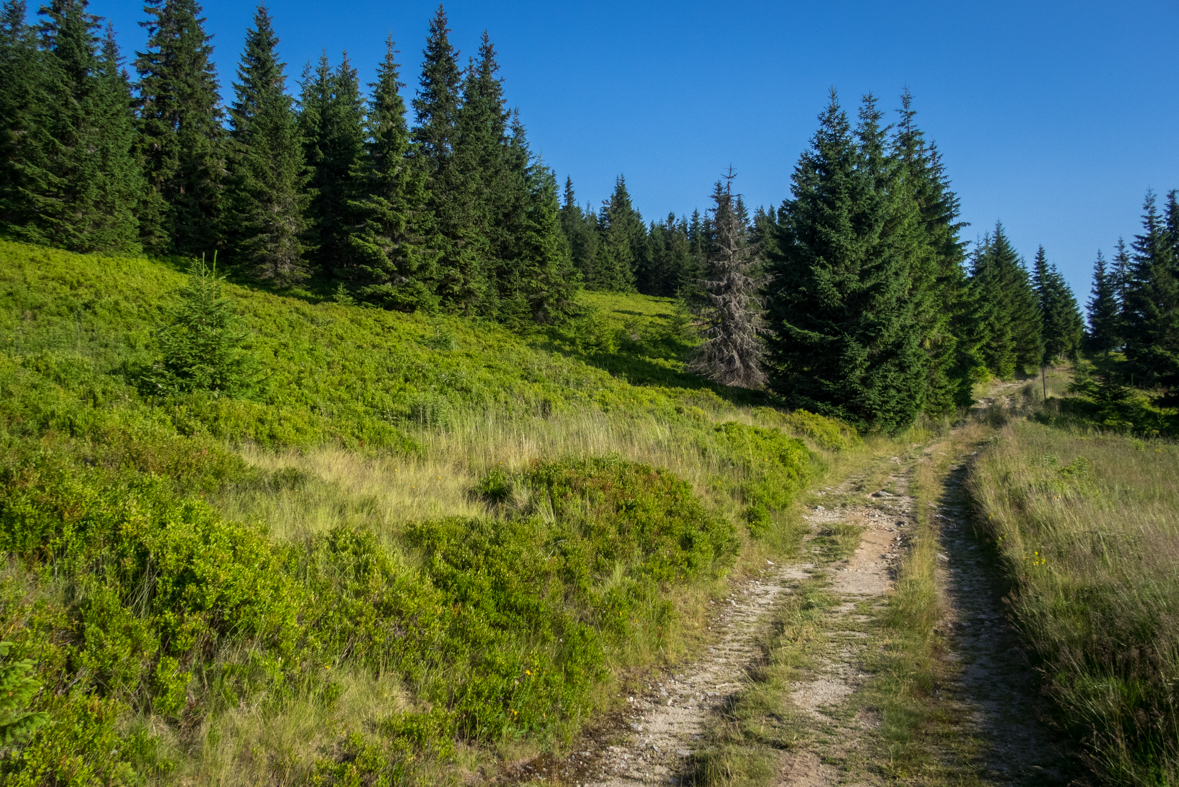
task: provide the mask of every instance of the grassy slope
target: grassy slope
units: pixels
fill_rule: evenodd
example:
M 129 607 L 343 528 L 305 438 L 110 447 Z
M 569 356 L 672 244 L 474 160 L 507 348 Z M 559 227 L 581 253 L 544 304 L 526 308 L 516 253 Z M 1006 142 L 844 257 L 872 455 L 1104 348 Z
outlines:
M 1179 784 L 1179 707 L 1176 703 L 1176 678 L 1179 674 L 1179 480 L 1179 448 L 1173 442 L 1138 439 L 1081 428 L 1061 428 L 1019 421 L 1007 427 L 974 468 L 970 485 L 985 525 L 993 535 L 1013 586 L 1013 611 L 1018 624 L 1041 659 L 1048 689 L 1057 704 L 1063 724 L 1085 741 L 1098 771 L 1109 783 L 1163 785 Z
M 749 561 L 792 551 L 799 536 L 787 510 L 804 482 L 854 439 L 830 421 L 800 413 L 783 415 L 753 394 L 714 387 L 682 372 L 683 329 L 669 302 L 637 297 L 587 296 L 592 313 L 569 329 L 522 339 L 492 325 L 459 318 L 396 314 L 237 287 L 229 290 L 268 378 L 253 401 L 157 396 L 136 386 L 135 370 L 152 359 L 153 336 L 184 277 L 163 263 L 84 257 L 14 244 L 0 244 L 0 540 L 10 560 L 0 575 L 0 632 L 36 664 L 42 689 L 33 703 L 54 721 L 1 767 L 9 784 L 158 781 L 207 783 L 440 781 L 540 747 L 561 746 L 634 669 L 681 658 L 701 641 L 698 629 L 709 594 Z

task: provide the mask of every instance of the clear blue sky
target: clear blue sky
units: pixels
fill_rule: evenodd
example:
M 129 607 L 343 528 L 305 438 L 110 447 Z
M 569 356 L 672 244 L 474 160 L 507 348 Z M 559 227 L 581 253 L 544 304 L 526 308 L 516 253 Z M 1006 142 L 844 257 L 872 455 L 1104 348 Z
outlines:
M 563 179 L 572 175 L 579 202 L 601 204 L 621 172 L 646 220 L 705 207 L 712 183 L 731 163 L 739 175 L 737 185 L 750 205 L 776 205 L 789 195 L 791 172 L 815 128 L 829 88 L 834 86 L 852 114 L 863 92 L 872 91 L 891 109 L 905 84 L 915 95 L 919 124 L 941 149 L 973 240 L 1001 219 L 1018 250 L 1030 260 L 1041 243 L 1085 303 L 1095 252 L 1137 232 L 1144 191 L 1179 188 L 1179 1 L 1045 2 L 748 2 L 729 8 L 713 2 L 482 3 L 456 0 L 447 4 L 453 42 L 466 62 L 486 28 L 498 50 L 508 103 L 519 108 L 533 147 Z M 291 91 L 304 63 L 326 49 L 334 65 L 344 49 L 369 82 L 391 33 L 401 52 L 407 100 L 415 91 L 428 22 L 437 5 L 429 0 L 325 2 L 270 0 Z M 208 0 L 203 5 L 226 100 L 254 7 L 248 3 Z M 125 56 L 144 46 L 141 5 L 133 0 L 94 0 L 89 10 L 112 20 Z

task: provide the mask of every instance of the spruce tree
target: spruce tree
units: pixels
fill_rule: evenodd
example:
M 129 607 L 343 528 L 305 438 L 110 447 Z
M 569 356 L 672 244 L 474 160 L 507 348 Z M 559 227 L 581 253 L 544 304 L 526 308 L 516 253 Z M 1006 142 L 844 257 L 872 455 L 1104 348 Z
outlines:
M 577 204 L 572 179 L 567 177 L 564 194 L 564 202 L 561 209 L 561 225 L 569 246 L 573 267 L 581 281 L 591 281 L 595 276 L 598 245 L 597 219 L 594 211 L 582 208 Z
M 523 126 L 517 113 L 513 113 L 508 160 L 499 220 L 507 231 L 500 236 L 500 242 L 511 243 L 511 248 L 499 247 L 500 271 L 498 282 L 501 316 L 521 326 L 562 322 L 574 311 L 573 294 L 579 280 L 573 268 L 569 245 L 561 231 L 556 176 L 542 161 L 533 162 Z M 517 216 L 514 211 L 502 208 L 516 204 L 510 195 L 523 187 L 523 211 Z
M 386 53 L 373 84 L 367 117 L 368 140 L 364 158 L 358 163 L 354 175 L 359 196 L 347 205 L 355 224 L 346 234 L 348 246 L 342 276 L 351 284 L 358 299 L 390 309 L 434 311 L 438 306 L 436 225 L 429 204 L 425 172 L 420 159 L 410 158 L 411 143 L 392 38 L 386 41 Z
M 900 169 L 898 187 L 904 194 L 899 198 L 912 200 L 918 215 L 913 247 L 911 296 L 924 356 L 924 411 L 930 415 L 941 415 L 970 403 L 973 384 L 970 356 L 958 353 L 957 325 L 962 320 L 966 287 L 964 242 L 960 239 L 959 200 L 950 187 L 936 144 L 926 142 L 923 132 L 916 125 L 912 96 L 906 88 L 901 97 L 900 121 L 891 142 L 891 155 L 896 158 Z
M 309 179 L 291 99 L 285 92 L 284 64 L 277 57 L 277 38 L 266 6 L 259 4 L 248 32 L 234 88 L 236 99 L 229 109 L 232 147 L 226 227 L 236 264 L 258 277 L 284 286 L 298 281 L 306 275 L 302 240 L 308 227 L 305 213 L 309 200 L 304 188 Z
M 455 135 L 456 116 L 460 105 L 459 89 L 461 74 L 457 59 L 459 54 L 450 43 L 447 16 L 441 3 L 430 23 L 417 96 L 412 103 L 417 117 L 417 124 L 413 132 L 413 138 L 418 147 L 417 152 L 429 162 L 430 176 L 436 177 L 452 153 Z
M 315 70 L 304 74 L 300 104 L 299 125 L 305 160 L 312 172 L 308 186 L 310 200 L 307 212 L 309 226 L 308 245 L 314 247 L 313 258 L 321 271 L 339 276 L 347 265 L 348 235 L 351 230 L 350 204 L 359 196 L 355 176 L 365 149 L 364 109 L 356 70 L 352 67 L 345 54 L 338 68 L 332 71 L 325 53 L 320 59 Z
M 928 320 L 922 318 L 921 304 L 934 284 L 935 266 L 923 260 L 921 239 L 924 228 L 919 204 L 908 181 L 901 159 L 891 154 L 886 140 L 889 129 L 881 125 L 883 116 L 872 93 L 863 97 L 855 134 L 861 160 L 860 166 L 869 180 L 871 191 L 865 205 L 863 235 L 867 243 L 866 264 L 861 270 L 861 283 L 871 295 L 871 315 L 865 315 L 870 347 L 875 342 L 876 357 L 863 381 L 872 409 L 883 428 L 891 431 L 908 426 L 925 407 L 927 363 L 920 346 L 928 339 Z
M 760 206 L 754 212 L 751 228 L 751 241 L 763 250 L 763 254 L 769 251 L 776 237 L 777 210 Z M 687 225 L 685 221 L 684 227 L 686 235 Z
M 758 389 L 766 380 L 761 368 L 762 346 L 760 304 L 758 298 L 758 283 L 750 275 L 754 262 L 754 251 L 748 245 L 747 228 L 741 218 L 732 188 L 733 174 L 731 167 L 723 182 L 718 181 L 713 195 L 712 222 L 714 233 L 710 243 L 701 282 L 707 297 L 706 305 L 698 312 L 702 340 L 689 364 L 689 369 L 723 385 Z
M 0 232 L 15 235 L 33 220 L 29 190 L 35 181 L 31 177 L 37 162 L 36 149 L 47 100 L 45 94 L 44 69 L 33 28 L 28 24 L 26 3 L 22 0 L 6 0 L 0 12 Z
M 169 310 L 169 320 L 158 336 L 159 359 L 147 372 L 145 381 L 151 391 L 166 394 L 207 391 L 217 396 L 243 396 L 250 393 L 256 383 L 255 362 L 245 347 L 247 333 L 239 325 L 224 291 L 224 279 L 216 274 L 216 259 L 210 268 L 203 258 L 194 258 L 190 266 L 188 282 L 180 293 L 180 301 Z
M 996 237 L 986 234 L 977 245 L 972 256 L 971 284 L 975 327 L 979 342 L 978 354 L 989 373 L 1001 379 L 1010 379 L 1015 375 L 1016 358 L 1012 327 L 1008 318 L 1010 311 L 1005 294 L 1005 267 L 1018 264 L 1014 251 L 1007 242 L 1000 225 L 996 225 Z
M 90 228 L 92 249 L 120 253 L 136 253 L 140 251 L 138 220 L 134 212 L 145 191 L 142 170 L 134 153 L 135 137 L 135 122 L 131 89 L 127 73 L 122 67 L 112 25 L 108 24 L 97 65 L 91 103 L 93 141 L 89 147 L 89 155 L 97 159 L 99 187 L 92 215 L 93 223 Z
M 686 286 L 700 278 L 700 271 L 695 267 L 694 260 L 690 253 L 687 222 L 676 218 L 675 213 L 670 213 L 664 221 L 651 223 L 648 233 L 648 243 L 649 273 L 648 294 L 664 297 L 674 297 Z M 757 247 L 757 240 L 751 240 L 750 246 Z
M 1107 270 L 1105 259 L 1099 249 L 1095 263 L 1093 277 L 1092 296 L 1087 305 L 1088 313 L 1089 329 L 1086 336 L 1086 347 L 1089 352 L 1107 354 L 1121 346 L 1120 329 L 1120 318 L 1114 279 Z
M 1179 191 L 1171 190 L 1167 196 L 1167 203 L 1165 209 L 1165 223 L 1168 241 L 1171 248 L 1172 259 L 1179 259 Z
M 575 312 L 574 298 L 579 279 L 573 267 L 569 247 L 561 231 L 556 175 L 541 162 L 529 167 L 526 177 L 528 200 L 524 227 L 517 241 L 519 266 L 521 275 L 520 290 L 512 295 L 521 308 L 516 314 L 536 326 L 562 323 Z
M 677 295 L 689 310 L 700 308 L 705 302 L 705 293 L 700 285 L 698 272 L 703 270 L 707 248 L 708 239 L 711 233 L 710 220 L 707 214 L 702 216 L 697 208 L 688 221 L 687 232 L 690 269 L 697 274 L 687 276 Z M 768 256 L 772 248 L 772 244 L 766 244 L 763 239 L 763 248 Z
M 577 203 L 573 183 L 571 177 L 567 176 L 564 186 L 560 211 L 561 226 L 568 242 L 572 245 L 572 241 L 581 220 L 580 209 Z
M 518 264 L 516 243 L 524 231 L 528 202 L 527 170 L 531 156 L 522 128 L 515 119 L 520 134 L 508 131 L 512 116 L 504 104 L 504 93 L 494 47 L 485 31 L 482 36 L 477 60 L 469 62 L 461 88 L 461 102 L 457 115 L 457 136 L 454 149 L 454 178 L 452 185 L 455 207 L 461 210 L 462 237 L 470 255 L 481 259 L 485 286 L 479 313 L 516 322 L 527 310 L 518 296 L 524 274 Z
M 225 133 L 216 72 L 212 62 L 211 36 L 204 32 L 200 5 L 194 0 L 148 0 L 144 10 L 150 19 L 140 24 L 148 30 L 147 51 L 138 53 L 134 64 L 139 76 L 137 152 L 143 164 L 146 189 L 140 207 L 141 234 L 145 247 L 152 251 L 196 255 L 214 246 L 219 224 L 225 172 Z
M 641 216 L 633 209 L 624 176 L 620 175 L 616 180 L 615 190 L 609 199 L 605 201 L 599 213 L 598 224 L 600 236 L 598 259 L 593 278 L 585 284 L 592 289 L 619 292 L 632 292 L 636 291 L 635 266 L 642 260 L 637 251 L 646 245 L 645 230 Z
M 1132 264 L 1131 257 L 1123 238 L 1119 237 L 1112 263 L 1111 275 L 1120 316 L 1125 306 L 1132 273 Z M 1121 329 L 1119 329 L 1119 338 L 1124 338 Z
M 791 405 L 838 417 L 862 429 L 877 428 L 892 432 L 908 426 L 919 412 L 921 391 L 920 354 L 907 295 L 911 273 L 904 252 L 909 241 L 904 232 L 893 233 L 892 220 L 904 214 L 888 190 L 888 164 L 879 153 L 879 113 L 866 101 L 855 136 L 833 90 L 828 106 L 820 116 L 820 126 L 793 172 L 792 195 L 779 212 L 776 249 L 769 263 L 770 282 L 766 298 L 768 324 L 767 369 L 771 388 Z
M 19 182 L 14 202 L 21 224 L 12 228 L 12 235 L 30 242 L 61 247 L 73 251 L 119 254 L 139 253 L 138 224 L 133 211 L 142 193 L 141 173 L 132 152 L 133 122 L 129 84 L 121 67 L 113 32 L 109 30 L 99 49 L 98 18 L 88 13 L 84 0 L 56 0 L 40 12 L 46 17 L 39 27 L 40 77 L 35 109 L 25 118 L 31 121 L 20 143 L 14 170 Z
M 1048 263 L 1044 249 L 1040 245 L 1033 266 L 1033 280 L 1039 305 L 1043 354 L 1042 365 L 1052 364 L 1060 358 L 1077 359 L 1083 334 L 1083 322 L 1076 300 L 1064 279 L 1055 266 Z
M 478 230 L 486 224 L 484 217 L 473 215 L 478 204 L 474 200 L 476 188 L 460 169 L 456 148 L 459 140 L 458 120 L 462 102 L 460 92 L 462 72 L 458 64 L 458 53 L 450 43 L 447 15 L 440 4 L 430 23 L 417 94 L 413 102 L 417 123 L 413 133 L 415 156 L 419 158 L 429 178 L 430 208 L 438 220 L 439 265 L 438 292 L 444 306 L 453 310 L 476 314 L 482 313 L 489 295 L 486 236 Z
M 1131 273 L 1124 306 L 1125 352 L 1138 386 L 1158 386 L 1162 389 L 1161 401 L 1166 404 L 1179 403 L 1179 272 L 1173 245 L 1162 216 L 1158 212 L 1154 193 L 1148 191 L 1144 204 L 1143 231 L 1134 240 Z
M 975 253 L 972 272 L 974 295 L 984 314 L 980 315 L 985 321 L 980 327 L 985 338 L 980 349 L 981 355 L 990 373 L 1004 380 L 1039 368 L 1042 359 L 1041 320 L 1038 300 L 1027 270 L 1019 256 L 1006 237 L 1001 223 L 997 223 L 993 235 L 985 236 Z
M 954 364 L 954 379 L 959 384 L 958 405 L 965 407 L 973 402 L 972 389 L 976 383 L 986 382 L 992 374 L 988 366 L 986 350 L 991 339 L 991 331 L 995 323 L 997 303 L 986 296 L 982 280 L 972 275 L 967 279 L 965 287 L 960 294 L 958 307 L 951 326 L 956 340 L 956 356 Z M 976 271 L 979 250 L 971 257 Z

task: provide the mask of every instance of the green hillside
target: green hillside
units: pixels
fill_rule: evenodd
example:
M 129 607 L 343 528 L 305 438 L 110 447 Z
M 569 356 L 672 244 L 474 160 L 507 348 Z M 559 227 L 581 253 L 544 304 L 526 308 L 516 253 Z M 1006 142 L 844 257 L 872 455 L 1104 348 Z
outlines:
M 832 421 L 802 412 L 785 414 L 759 395 L 706 384 L 682 371 L 686 332 L 670 301 L 636 296 L 595 296 L 582 301 L 583 316 L 566 328 L 521 337 L 489 322 L 382 311 L 314 297 L 227 287 L 260 375 L 249 398 L 167 394 L 148 382 L 166 317 L 186 274 L 154 261 L 84 256 L 3 242 L 0 248 L 0 541 L 9 558 L 0 576 L 0 637 L 12 643 L 1 678 L 27 658 L 37 689 L 25 706 L 0 710 L 36 713 L 32 739 L 0 761 L 7 784 L 170 783 L 438 783 L 526 752 L 561 746 L 641 668 L 674 661 L 700 646 L 706 601 L 753 561 L 793 551 L 801 534 L 788 509 L 797 492 L 856 436 Z

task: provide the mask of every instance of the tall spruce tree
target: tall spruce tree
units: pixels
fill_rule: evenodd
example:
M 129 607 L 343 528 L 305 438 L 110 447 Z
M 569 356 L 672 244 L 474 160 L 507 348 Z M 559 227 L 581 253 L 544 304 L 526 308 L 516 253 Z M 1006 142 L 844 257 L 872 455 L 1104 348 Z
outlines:
M 1121 346 L 1119 309 L 1114 279 L 1107 270 L 1106 261 L 1099 249 L 1094 267 L 1091 297 L 1087 305 L 1089 328 L 1085 340 L 1087 350 L 1093 353 L 1108 354 Z
M 970 392 L 974 384 L 988 381 L 992 374 L 987 364 L 987 347 L 992 338 L 990 332 L 995 324 L 995 316 L 998 304 L 986 297 L 982 280 L 973 275 L 968 278 L 964 289 L 960 296 L 959 307 L 955 314 L 952 326 L 957 341 L 954 374 L 960 385 L 959 404 L 967 407 L 974 400 Z M 977 249 L 972 257 L 972 262 L 977 270 L 978 254 Z
M 278 40 L 265 5 L 258 5 L 247 36 L 234 88 L 236 99 L 230 108 L 232 150 L 226 228 L 236 263 L 256 277 L 284 285 L 294 283 L 306 275 L 302 241 L 307 229 L 306 211 L 309 200 L 305 191 L 308 175 L 291 98 L 285 92 L 284 64 L 277 57 Z
M 1173 259 L 1179 259 L 1179 191 L 1171 190 L 1167 196 L 1167 203 L 1165 209 L 1165 223 L 1168 241 L 1170 245 Z
M 122 65 L 112 25 L 108 24 L 95 71 L 95 80 L 90 108 L 93 132 L 89 155 L 96 159 L 98 165 L 96 175 L 100 186 L 91 216 L 90 237 L 95 250 L 125 253 L 140 251 L 138 220 L 134 212 L 144 193 L 142 170 L 134 153 L 135 137 L 135 121 L 131 88 L 128 76 Z
M 583 209 L 577 204 L 571 178 L 567 178 L 561 214 L 561 224 L 570 248 L 573 266 L 581 281 L 592 281 L 595 277 L 599 239 L 596 213 L 591 209 Z
M 714 233 L 710 241 L 701 283 L 706 293 L 706 305 L 698 312 L 702 341 L 695 351 L 688 369 L 724 385 L 758 389 L 766 380 L 760 364 L 762 353 L 760 304 L 758 297 L 759 284 L 750 276 L 755 260 L 754 250 L 749 247 L 747 228 L 741 217 L 732 187 L 734 175 L 731 169 L 722 181 L 718 181 L 713 194 L 712 223 Z
M 690 252 L 687 221 L 676 217 L 674 213 L 670 213 L 664 221 L 651 223 L 648 233 L 649 243 L 648 253 L 650 277 L 649 294 L 665 297 L 675 297 L 683 288 L 699 279 L 701 274 Z M 757 240 L 751 240 L 751 246 L 757 247 Z
M 520 287 L 509 302 L 517 304 L 514 313 L 516 319 L 538 325 L 556 324 L 564 321 L 575 312 L 574 294 L 580 279 L 572 265 L 569 246 L 561 232 L 556 175 L 539 161 L 527 169 L 525 182 L 528 189 L 527 211 L 524 224 L 517 240 Z M 523 142 L 522 131 L 515 136 Z
M 575 191 L 571 177 L 567 176 L 564 186 L 562 197 L 561 211 L 560 215 L 562 230 L 565 235 L 572 248 L 572 240 L 581 221 L 581 212 L 576 200 Z
M 463 233 L 471 255 L 482 259 L 486 284 L 478 312 L 490 317 L 500 317 L 516 322 L 526 310 L 518 294 L 525 275 L 519 266 L 517 240 L 523 232 L 528 204 L 527 171 L 530 155 L 522 126 L 518 136 L 508 130 L 513 115 L 504 107 L 504 93 L 494 47 L 485 31 L 482 37 L 477 59 L 468 64 L 462 86 L 462 99 L 457 115 L 457 137 L 454 153 L 454 201 L 462 212 Z
M 843 419 L 861 428 L 895 431 L 909 425 L 919 412 L 921 391 L 920 354 L 907 294 L 911 274 L 903 252 L 909 239 L 894 231 L 891 223 L 901 210 L 881 183 L 888 183 L 887 164 L 879 155 L 879 115 L 870 103 L 865 104 L 855 136 L 833 90 L 827 107 L 820 117 L 820 126 L 797 165 L 792 180 L 792 198 L 784 202 L 779 214 L 776 249 L 770 261 L 770 281 L 766 298 L 768 324 L 767 369 L 771 388 L 791 404 Z
M 975 251 L 972 274 L 972 286 L 983 338 L 980 353 L 989 372 L 999 378 L 1008 379 L 1038 368 L 1042 360 L 1041 321 L 1038 300 L 1025 266 L 1003 231 L 1002 223 L 997 223 L 993 234 L 985 236 Z
M 1132 263 L 1129 251 L 1123 238 L 1119 237 L 1116 246 L 1116 250 L 1112 262 L 1111 276 L 1113 280 L 1116 298 L 1119 305 L 1119 314 L 1123 309 L 1127 300 L 1126 296 L 1129 288 L 1132 274 Z
M 15 235 L 32 220 L 29 190 L 36 161 L 35 148 L 46 102 L 43 66 L 33 29 L 27 21 L 27 7 L 24 0 L 6 0 L 0 12 L 0 232 Z
M 129 84 L 119 62 L 118 50 L 110 30 L 99 48 L 99 19 L 87 12 L 85 0 L 58 0 L 40 9 L 45 19 L 39 26 L 39 78 L 34 77 L 35 103 L 17 122 L 24 125 L 15 159 L 9 161 L 16 180 L 12 203 L 17 224 L 10 229 L 13 235 L 23 240 L 80 252 L 137 253 L 140 249 L 135 207 L 142 192 L 141 173 L 132 151 L 133 121 Z
M 1158 213 L 1155 195 L 1148 190 L 1143 209 L 1143 230 L 1134 238 L 1132 265 L 1124 306 L 1125 353 L 1133 371 L 1134 382 L 1140 386 L 1159 386 L 1162 390 L 1162 402 L 1168 404 L 1179 403 L 1179 272 L 1173 244 L 1162 216 Z
M 697 208 L 688 220 L 687 233 L 690 260 L 689 264 L 692 271 L 698 272 L 703 270 L 709 237 L 712 231 L 708 214 L 702 216 Z M 698 273 L 687 278 L 677 294 L 689 311 L 700 307 L 705 303 L 705 294 L 699 283 Z M 772 242 L 767 244 L 764 238 L 762 247 L 768 255 L 772 247 Z
M 139 212 L 144 246 L 151 251 L 196 255 L 214 246 L 219 225 L 225 170 L 225 135 L 217 75 L 212 60 L 211 36 L 204 32 L 200 5 L 194 0 L 147 0 L 144 10 L 149 20 L 140 23 L 148 32 L 146 51 L 138 53 L 134 64 L 138 74 L 138 118 L 137 151 L 142 161 L 146 186 Z
M 1055 266 L 1048 263 L 1043 246 L 1039 246 L 1033 266 L 1033 281 L 1039 306 L 1044 365 L 1051 364 L 1061 358 L 1077 360 L 1083 333 L 1083 322 L 1076 300 L 1064 279 Z
M 456 150 L 459 143 L 459 114 L 462 104 L 460 90 L 462 71 L 458 64 L 458 53 L 450 43 L 447 15 L 440 4 L 430 23 L 417 94 L 413 102 L 417 123 L 413 131 L 414 155 L 420 159 L 429 178 L 430 208 L 438 220 L 439 263 L 438 292 L 444 306 L 450 309 L 475 314 L 483 313 L 489 293 L 486 235 L 478 230 L 483 225 L 482 217 L 472 216 L 474 187 L 470 180 L 463 177 Z
M 916 125 L 912 94 L 906 88 L 901 97 L 900 119 L 891 142 L 891 154 L 898 162 L 900 199 L 912 200 L 918 215 L 912 259 L 911 299 L 924 357 L 924 411 L 930 415 L 942 415 L 970 403 L 973 384 L 969 354 L 959 354 L 956 325 L 962 320 L 966 286 L 965 245 L 960 236 L 961 227 L 959 200 L 950 187 L 940 155 L 935 144 L 926 142 L 924 134 Z
M 349 245 L 348 236 L 352 228 L 350 205 L 359 196 L 355 176 L 365 150 L 364 110 L 356 69 L 352 67 L 345 54 L 338 68 L 333 71 L 324 53 L 314 70 L 307 69 L 301 82 L 299 129 L 302 139 L 304 160 L 311 171 L 308 187 L 310 199 L 306 213 L 309 225 L 308 246 L 315 248 L 312 256 L 317 267 L 324 272 L 342 277 Z
M 500 187 L 491 193 L 500 193 L 499 220 L 504 231 L 491 237 L 498 261 L 496 282 L 501 320 L 522 327 L 531 324 L 549 324 L 563 321 L 573 311 L 573 293 L 578 280 L 573 269 L 569 246 L 561 231 L 555 174 L 541 162 L 533 162 L 525 131 L 517 113 L 513 113 L 507 162 Z M 522 199 L 517 202 L 514 194 L 522 190 Z
M 619 292 L 634 292 L 636 288 L 635 277 L 635 268 L 640 259 L 637 252 L 641 246 L 645 247 L 645 228 L 640 215 L 633 208 L 623 175 L 616 179 L 615 190 L 609 199 L 605 201 L 599 213 L 598 222 L 600 237 L 597 263 L 592 278 L 585 283 L 591 289 Z
M 368 140 L 364 157 L 356 166 L 357 197 L 347 206 L 355 224 L 346 235 L 348 247 L 342 274 L 361 300 L 391 309 L 433 311 L 438 308 L 436 223 L 428 207 L 427 177 L 421 159 L 410 158 L 411 143 L 393 40 L 389 38 L 371 95 L 367 117 Z

